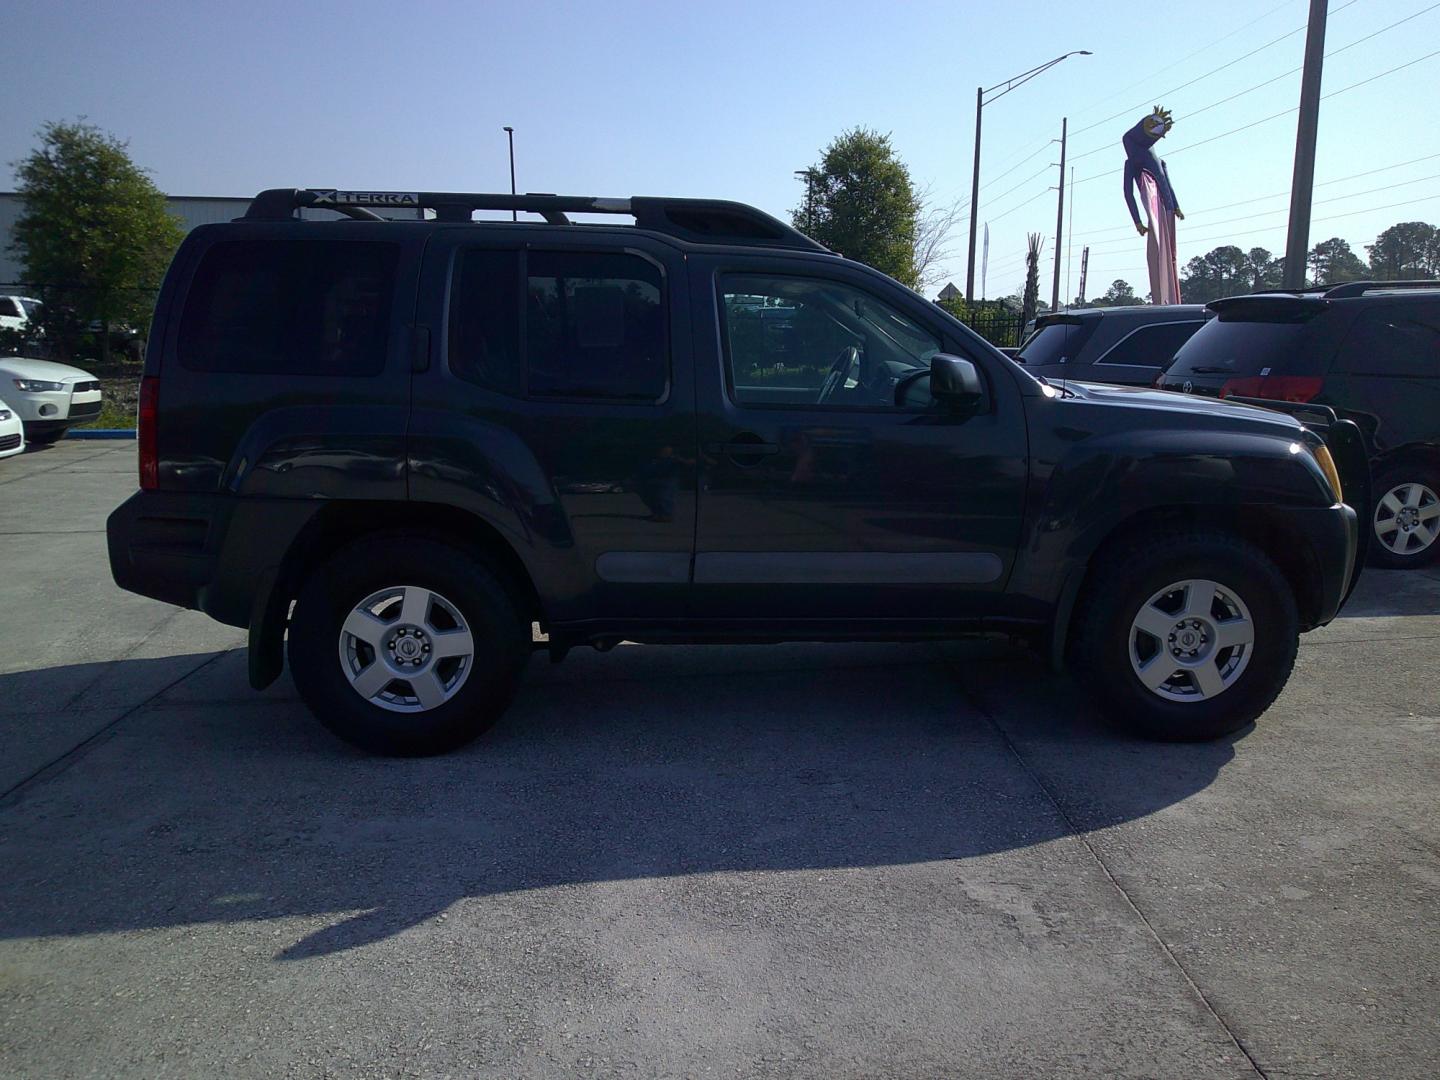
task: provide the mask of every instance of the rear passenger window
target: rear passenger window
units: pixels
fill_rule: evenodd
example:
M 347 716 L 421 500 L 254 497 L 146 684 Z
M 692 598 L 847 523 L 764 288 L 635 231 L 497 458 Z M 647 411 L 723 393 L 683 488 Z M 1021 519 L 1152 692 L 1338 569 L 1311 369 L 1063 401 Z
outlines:
M 1200 321 L 1156 324 L 1138 329 L 1118 343 L 1095 363 L 1101 364 L 1128 365 L 1155 367 L 1166 367 L 1179 349 L 1202 325 Z
M 1346 372 L 1357 374 L 1410 377 L 1440 377 L 1440 317 L 1432 323 L 1427 317 L 1431 311 L 1414 312 L 1391 308 L 1364 312 L 1356 321 L 1346 341 L 1339 367 Z
M 663 316 L 661 271 L 648 261 L 630 254 L 531 251 L 527 254 L 526 339 L 527 391 L 534 397 L 570 397 L 654 402 L 666 393 L 669 369 Z
M 519 397 L 524 391 L 524 380 L 520 357 L 519 332 L 519 294 L 520 252 L 472 249 L 462 252 L 457 262 L 450 301 L 449 366 L 455 375 L 497 392 Z
M 378 374 L 386 359 L 398 246 L 385 242 L 328 240 L 321 238 L 269 238 L 215 243 L 204 255 L 190 288 L 180 326 L 179 356 L 182 366 L 194 371 L 262 374 L 277 373 L 349 376 Z

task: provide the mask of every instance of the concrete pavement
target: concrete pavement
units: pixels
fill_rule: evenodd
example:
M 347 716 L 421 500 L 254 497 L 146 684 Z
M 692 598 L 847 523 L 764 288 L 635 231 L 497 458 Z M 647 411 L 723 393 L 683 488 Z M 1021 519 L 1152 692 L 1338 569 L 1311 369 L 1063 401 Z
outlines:
M 0 1022 L 0 1073 L 43 1076 L 1429 1076 L 1440 1050 L 1438 909 L 1440 573 L 1368 573 L 1345 618 L 1305 638 L 1291 687 L 1254 730 L 1217 745 L 1159 746 L 1118 737 L 1035 659 L 997 645 L 624 648 L 531 666 L 517 704 L 493 733 L 458 755 L 415 762 L 366 758 L 336 742 L 308 716 L 285 679 L 261 696 L 245 686 L 242 633 L 114 589 L 104 562 L 103 516 L 133 485 L 133 445 L 67 444 L 0 464 L 0 791 Z

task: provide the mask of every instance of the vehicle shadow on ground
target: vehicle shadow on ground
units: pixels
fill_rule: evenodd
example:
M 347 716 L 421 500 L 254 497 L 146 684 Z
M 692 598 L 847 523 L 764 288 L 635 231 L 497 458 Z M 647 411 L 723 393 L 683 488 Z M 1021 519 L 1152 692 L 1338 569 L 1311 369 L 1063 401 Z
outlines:
M 210 923 L 303 918 L 281 934 L 277 960 L 330 955 L 390 937 L 440 914 L 458 900 L 589 883 L 732 872 L 783 872 L 967 859 L 1033 847 L 1074 832 L 1150 815 L 1207 787 L 1233 755 L 1230 743 L 1176 746 L 1136 742 L 1109 731 L 1067 682 L 1053 680 L 1036 659 L 995 644 L 927 646 L 623 647 L 606 656 L 577 656 L 558 668 L 535 660 L 513 709 L 492 732 L 466 750 L 437 759 L 401 760 L 366 757 L 331 738 L 286 692 L 258 699 L 244 686 L 244 652 L 228 653 L 120 724 L 107 737 L 0 810 L 0 937 L 106 933 Z M 1067 786 L 1081 785 L 1080 814 L 1067 820 L 1022 759 L 1063 760 Z M 75 679 L 73 668 L 52 671 L 57 686 Z

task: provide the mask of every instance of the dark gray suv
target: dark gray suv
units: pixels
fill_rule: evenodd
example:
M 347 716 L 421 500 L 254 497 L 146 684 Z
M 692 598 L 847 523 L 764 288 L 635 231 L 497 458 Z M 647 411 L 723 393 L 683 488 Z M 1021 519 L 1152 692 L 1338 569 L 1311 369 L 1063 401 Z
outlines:
M 1083 309 L 1042 316 L 1017 353 L 1017 360 L 1025 365 L 1028 372 L 1051 381 L 1069 380 L 1149 387 L 1181 347 L 1212 313 L 1202 305 L 1142 305 L 1110 308 Z

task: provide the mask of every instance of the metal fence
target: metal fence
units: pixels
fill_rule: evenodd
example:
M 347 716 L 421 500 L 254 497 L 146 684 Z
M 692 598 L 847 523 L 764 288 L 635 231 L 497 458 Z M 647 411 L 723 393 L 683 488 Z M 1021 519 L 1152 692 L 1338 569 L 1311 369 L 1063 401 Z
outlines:
M 998 305 L 994 307 L 977 307 L 955 312 L 959 319 L 986 340 L 999 347 L 1015 347 L 1021 343 L 1024 321 L 1020 314 Z

